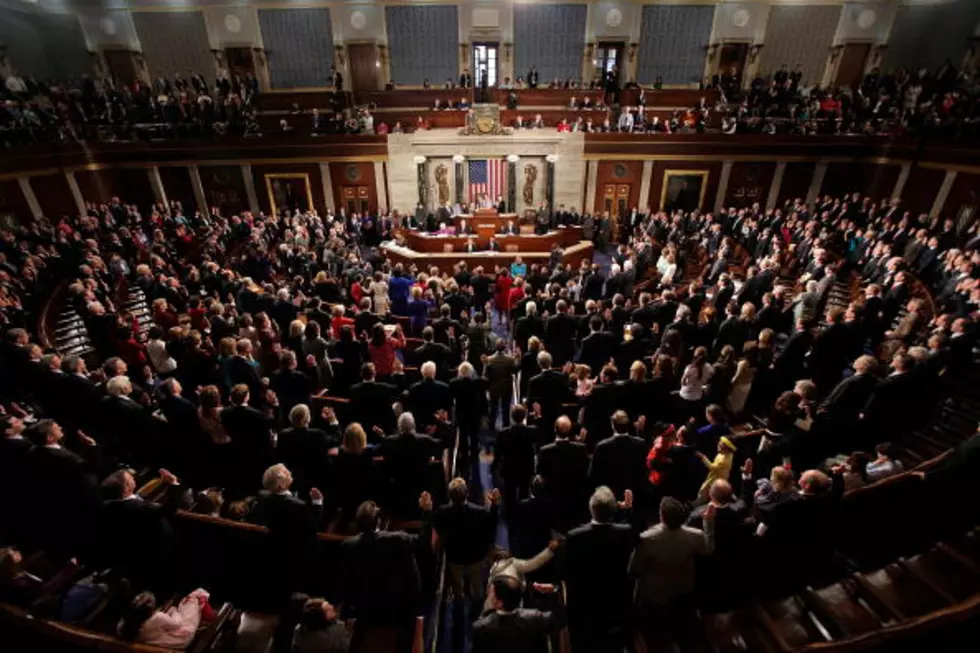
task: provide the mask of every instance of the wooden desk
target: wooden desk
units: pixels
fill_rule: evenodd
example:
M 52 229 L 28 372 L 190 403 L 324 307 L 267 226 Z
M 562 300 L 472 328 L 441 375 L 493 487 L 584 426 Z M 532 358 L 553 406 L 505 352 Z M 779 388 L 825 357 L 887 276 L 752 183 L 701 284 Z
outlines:
M 451 274 L 456 263 L 464 260 L 471 270 L 482 265 L 487 271 L 491 271 L 498 265 L 510 265 L 519 256 L 526 264 L 549 264 L 550 252 L 525 251 L 519 252 L 476 252 L 470 253 L 456 252 L 423 253 L 397 246 L 393 243 L 382 244 L 385 254 L 394 264 L 401 263 L 407 268 L 415 264 L 420 270 L 434 267 Z M 594 245 L 587 240 L 563 249 L 562 263 L 567 266 L 578 267 L 583 260 L 591 260 L 594 253 Z
M 478 216 L 463 214 L 453 217 L 454 224 L 458 227 L 461 221 L 465 220 L 468 226 L 475 228 L 482 224 L 492 225 L 498 230 L 506 225 L 508 222 L 513 221 L 516 226 L 520 224 L 519 214 L 515 213 L 505 213 L 503 214 L 482 216 Z
M 406 248 L 418 253 L 465 253 L 468 241 L 473 240 L 476 248 L 485 249 L 492 234 L 500 246 L 501 252 L 506 252 L 512 245 L 517 247 L 517 253 L 530 252 L 549 253 L 555 244 L 565 248 L 578 244 L 582 239 L 582 227 L 563 227 L 556 231 L 551 231 L 543 235 L 527 235 L 511 236 L 492 233 L 480 233 L 468 236 L 434 236 L 411 230 L 405 230 L 400 233 L 404 237 Z
M 561 108 L 567 108 L 573 95 L 579 103 L 584 97 L 588 96 L 593 104 L 603 99 L 603 91 L 599 89 L 556 89 L 539 88 L 535 89 L 525 89 L 515 90 L 518 100 L 518 105 Z M 498 89 L 495 96 L 498 104 L 506 107 L 509 90 Z
M 432 108 L 437 98 L 441 103 L 452 102 L 458 102 L 463 96 L 473 103 L 473 89 L 452 89 L 434 88 L 429 90 L 421 89 L 410 89 L 390 91 L 359 91 L 354 94 L 357 104 L 373 104 L 379 108 L 398 108 L 421 107 Z

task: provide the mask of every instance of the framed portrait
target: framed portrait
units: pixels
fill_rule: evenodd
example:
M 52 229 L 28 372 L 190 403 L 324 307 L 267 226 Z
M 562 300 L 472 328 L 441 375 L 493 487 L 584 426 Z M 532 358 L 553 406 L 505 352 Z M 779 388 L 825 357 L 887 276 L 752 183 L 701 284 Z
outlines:
M 313 202 L 310 184 L 309 175 L 302 173 L 275 173 L 265 175 L 265 184 L 272 213 L 277 215 L 281 212 L 287 210 L 292 212 L 309 210 L 313 208 Z
M 660 206 L 661 210 L 669 212 L 680 210 L 687 212 L 702 208 L 706 190 L 709 171 L 705 170 L 666 170 L 663 177 Z

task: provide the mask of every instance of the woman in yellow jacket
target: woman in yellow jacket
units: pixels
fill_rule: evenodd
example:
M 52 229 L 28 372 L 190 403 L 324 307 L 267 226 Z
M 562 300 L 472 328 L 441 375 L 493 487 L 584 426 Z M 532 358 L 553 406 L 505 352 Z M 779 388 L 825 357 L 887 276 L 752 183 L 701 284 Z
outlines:
M 733 457 L 736 447 L 727 437 L 720 437 L 718 444 L 718 452 L 713 461 L 699 451 L 698 455 L 708 471 L 707 476 L 699 491 L 699 501 L 707 501 L 710 487 L 717 480 L 729 480 L 730 471 L 733 465 Z

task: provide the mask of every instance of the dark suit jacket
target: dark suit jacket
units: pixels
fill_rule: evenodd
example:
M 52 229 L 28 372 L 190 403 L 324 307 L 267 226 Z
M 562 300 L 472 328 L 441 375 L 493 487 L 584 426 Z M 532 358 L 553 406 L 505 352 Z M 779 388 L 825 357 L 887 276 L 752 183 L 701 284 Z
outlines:
M 519 368 L 517 360 L 512 356 L 500 353 L 496 353 L 488 359 L 485 368 L 485 372 L 489 385 L 490 392 L 495 396 L 509 396 L 513 391 L 513 379 Z
M 562 573 L 566 581 L 569 613 L 571 619 L 606 626 L 622 621 L 628 611 L 631 586 L 627 570 L 631 554 L 637 542 L 636 534 L 629 525 L 613 523 L 596 524 L 590 523 L 571 530 L 568 534 Z
M 588 365 L 594 375 L 598 375 L 604 365 L 614 357 L 618 340 L 609 332 L 600 331 L 591 333 L 583 339 L 577 358 L 578 362 Z
M 426 471 L 430 459 L 440 455 L 442 446 L 438 440 L 429 436 L 408 433 L 388 437 L 382 442 L 380 451 L 384 459 L 384 467 L 386 475 L 392 485 L 392 490 L 403 498 L 406 502 L 415 500 L 425 487 Z
M 498 653 L 502 651 L 509 653 L 536 653 L 547 649 L 547 639 L 549 634 L 556 632 L 562 627 L 564 620 L 560 613 L 521 608 L 511 613 L 492 612 L 482 617 L 474 623 L 472 632 L 473 644 L 472 653 Z
M 889 428 L 900 423 L 915 410 L 917 403 L 915 396 L 916 384 L 916 379 L 911 372 L 888 376 L 879 383 L 869 397 L 863 411 L 867 420 L 881 428 Z
M 545 330 L 544 322 L 540 316 L 536 315 L 518 318 L 515 323 L 514 337 L 518 347 L 523 351 L 527 350 L 528 342 L 531 336 L 543 337 Z
M 561 405 L 570 395 L 568 377 L 560 371 L 553 369 L 539 373 L 528 381 L 527 400 L 529 408 L 536 402 L 541 404 L 545 428 L 553 428 L 553 422 L 561 413 Z
M 30 506 L 19 495 L 25 487 L 29 487 L 31 478 L 29 465 L 33 446 L 27 438 L 14 439 L 0 436 L 0 523 L 4 524 L 3 529 L 13 543 L 20 543 L 19 536 L 22 530 L 30 527 Z
M 153 573 L 157 567 L 167 568 L 172 564 L 175 551 L 175 534 L 169 518 L 178 509 L 179 493 L 171 487 L 165 501 L 159 504 L 136 498 L 107 501 L 103 504 L 99 532 L 102 553 L 106 554 L 108 563 L 123 568 L 126 573 Z
M 571 359 L 574 348 L 574 341 L 577 330 L 577 321 L 573 316 L 566 314 L 557 314 L 549 317 L 545 323 L 545 339 L 549 350 L 553 356 L 555 365 L 560 365 Z
M 426 362 L 430 361 L 435 363 L 437 367 L 437 378 L 445 378 L 449 368 L 452 352 L 448 346 L 441 343 L 434 342 L 430 343 L 425 343 L 410 353 L 410 359 L 414 365 L 419 367 Z
M 262 388 L 261 379 L 256 368 L 245 359 L 239 356 L 233 356 L 228 362 L 228 376 L 231 385 L 244 384 L 249 387 L 251 404 L 261 401 Z
M 288 428 L 280 432 L 277 438 L 276 459 L 285 465 L 293 473 L 295 480 L 294 487 L 300 492 L 304 492 L 313 487 L 324 488 L 328 478 L 329 463 L 328 452 L 339 444 L 339 425 L 331 428 L 331 433 L 315 428 Z
M 621 433 L 603 440 L 596 446 L 589 470 L 590 485 L 594 487 L 602 485 L 608 486 L 618 498 L 623 496 L 624 490 L 629 489 L 637 493 L 645 489 L 648 483 L 647 478 L 646 460 L 648 448 L 641 438 Z
M 860 375 L 853 375 L 839 382 L 820 406 L 833 418 L 839 417 L 849 419 L 854 419 L 867 403 L 879 382 L 872 374 L 864 374 Z
M 629 401 L 629 389 L 624 383 L 619 381 L 611 383 L 601 383 L 594 386 L 591 394 L 585 399 L 583 423 L 587 430 L 587 437 L 590 443 L 596 443 L 612 434 L 610 418 L 617 409 L 627 409 Z
M 232 441 L 231 445 L 238 458 L 237 475 L 243 488 L 256 488 L 260 486 L 262 474 L 271 463 L 273 456 L 269 422 L 261 412 L 248 406 L 231 406 L 223 408 L 219 415 L 221 422 Z
M 494 446 L 494 457 L 493 464 L 494 468 L 505 481 L 512 480 L 516 482 L 525 484 L 529 482 L 534 473 L 534 461 L 535 449 L 540 437 L 538 427 L 521 424 L 515 424 L 498 432 Z
M 410 387 L 408 393 L 408 403 L 409 409 L 413 414 L 417 426 L 420 430 L 435 422 L 435 413 L 441 409 L 448 411 L 452 408 L 453 397 L 448 385 L 441 381 L 425 379 L 417 382 Z
M 302 404 L 310 405 L 312 392 L 315 386 L 309 376 L 297 370 L 284 370 L 280 369 L 272 373 L 269 380 L 270 388 L 277 396 L 282 417 L 287 419 L 291 409 L 297 405 Z
M 393 432 L 395 428 L 395 416 L 392 408 L 397 392 L 397 388 L 391 384 L 374 381 L 368 381 L 354 384 L 350 389 L 350 415 L 351 421 L 356 421 L 360 423 L 368 435 L 369 439 L 374 439 L 373 427 L 377 426 L 387 433 Z
M 44 515 L 43 519 L 33 519 L 30 536 L 33 542 L 48 550 L 72 554 L 77 553 L 79 545 L 91 535 L 91 525 L 97 516 L 100 504 L 96 480 L 84 458 L 65 448 L 33 447 L 28 457 L 29 482 L 24 493 L 34 515 Z
M 449 382 L 450 393 L 455 403 L 455 414 L 457 423 L 478 424 L 481 417 L 487 414 L 488 409 L 487 398 L 488 383 L 486 379 L 479 377 L 468 378 L 458 377 Z
M 153 418 L 149 411 L 142 405 L 128 398 L 105 396 L 100 403 L 101 423 L 100 440 L 110 452 L 120 454 L 124 459 L 152 464 L 152 458 L 159 444 L 158 436 L 161 423 Z
M 451 563 L 468 565 L 481 561 L 488 553 L 494 545 L 498 509 L 496 505 L 492 505 L 488 508 L 467 502 L 459 505 L 447 505 L 437 508 L 433 516 L 433 527 L 442 539 L 447 561 Z
M 544 478 L 547 492 L 559 503 L 577 513 L 586 507 L 582 504 L 586 491 L 589 462 L 587 451 L 583 444 L 565 439 L 552 442 L 539 450 L 537 460 L 537 473 Z

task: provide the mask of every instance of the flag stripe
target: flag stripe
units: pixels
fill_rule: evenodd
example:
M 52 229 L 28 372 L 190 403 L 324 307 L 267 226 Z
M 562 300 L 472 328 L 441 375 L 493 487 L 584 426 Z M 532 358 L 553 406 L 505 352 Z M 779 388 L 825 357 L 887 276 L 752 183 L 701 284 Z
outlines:
M 498 196 L 504 196 L 506 184 L 506 175 L 505 163 L 504 159 L 481 159 L 469 161 L 469 174 L 468 195 L 470 204 L 477 202 L 481 195 L 485 195 L 495 204 Z

